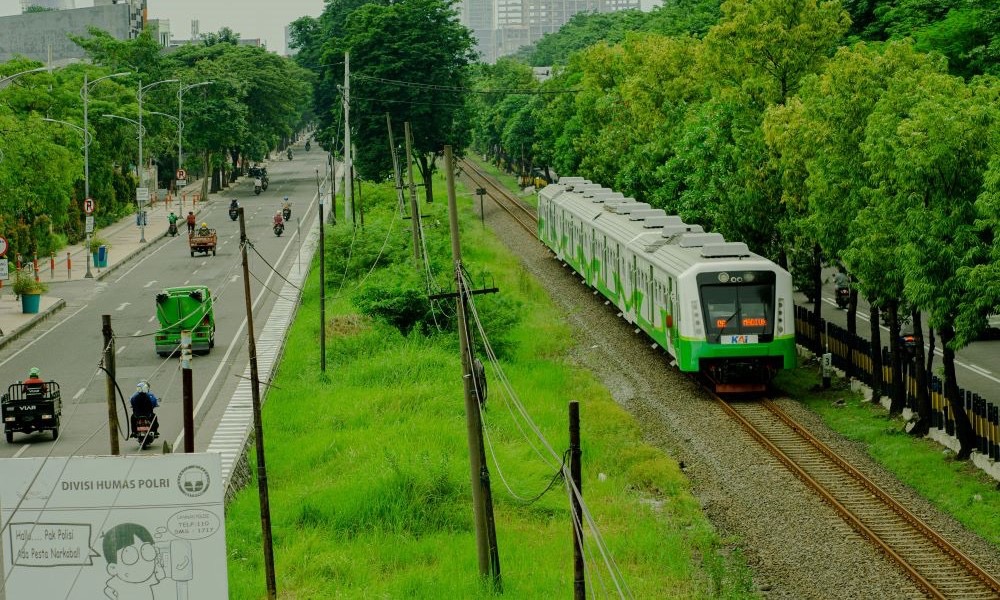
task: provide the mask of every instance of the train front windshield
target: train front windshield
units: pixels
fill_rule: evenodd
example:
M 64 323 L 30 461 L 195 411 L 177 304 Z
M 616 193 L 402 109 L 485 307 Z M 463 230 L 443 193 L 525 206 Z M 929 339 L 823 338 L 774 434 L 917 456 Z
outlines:
M 760 273 L 759 276 L 771 275 L 771 277 L 740 277 L 737 281 L 730 280 L 724 283 L 715 278 L 711 284 L 699 282 L 707 335 L 707 339 L 725 343 L 753 343 L 771 341 L 773 337 L 774 325 L 774 291 L 773 273 Z

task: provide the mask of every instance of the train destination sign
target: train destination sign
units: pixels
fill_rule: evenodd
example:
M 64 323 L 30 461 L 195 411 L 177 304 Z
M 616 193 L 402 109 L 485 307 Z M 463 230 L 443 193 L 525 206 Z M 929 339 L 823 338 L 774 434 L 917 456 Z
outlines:
M 0 550 L 4 584 L 0 589 L 0 600 L 36 600 L 40 598 L 64 598 L 68 600 L 92 600 L 96 598 L 228 598 L 223 497 L 220 457 L 216 452 L 149 456 L 67 457 L 0 459 L 0 520 L 2 527 Z

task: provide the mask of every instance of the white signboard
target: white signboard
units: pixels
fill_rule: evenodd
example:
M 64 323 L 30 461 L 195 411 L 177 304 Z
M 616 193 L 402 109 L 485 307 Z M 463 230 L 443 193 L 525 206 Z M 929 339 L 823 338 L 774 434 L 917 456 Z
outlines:
M 34 600 L 56 598 L 71 600 L 117 599 L 172 600 L 228 598 L 223 495 L 219 454 L 211 453 L 145 456 L 0 459 L 0 518 L 3 522 L 0 548 L 5 584 L 0 591 L 0 600 Z
M 89 234 L 94 231 L 94 218 L 91 214 L 85 217 L 85 232 Z
M 137 201 L 140 205 L 144 205 L 149 202 L 150 196 L 149 188 L 144 187 L 136 188 L 136 195 Z
M 5 280 L 9 279 L 9 264 L 8 259 L 2 258 L 0 261 L 0 280 Z

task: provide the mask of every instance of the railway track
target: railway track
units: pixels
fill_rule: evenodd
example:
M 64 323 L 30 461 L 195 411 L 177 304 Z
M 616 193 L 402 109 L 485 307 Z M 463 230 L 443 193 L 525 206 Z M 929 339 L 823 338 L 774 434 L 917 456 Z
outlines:
M 835 453 L 770 400 L 731 403 L 718 399 L 724 410 L 788 469 L 832 506 L 850 526 L 876 546 L 931 598 L 981 600 L 1000 598 L 1000 583 L 863 474 Z M 462 160 L 463 175 L 532 235 L 537 236 L 536 213 L 471 161 Z
M 495 179 L 485 172 L 475 163 L 463 158 L 459 163 L 464 176 L 472 182 L 474 188 L 480 188 L 484 190 L 484 196 L 490 199 L 524 229 L 533 235 L 537 237 L 537 214 L 532 208 L 527 206 L 511 192 L 497 183 Z
M 850 526 L 877 546 L 882 553 L 900 566 L 909 578 L 933 598 L 948 599 L 994 599 L 1000 597 L 1000 583 L 873 482 L 830 449 L 770 400 L 730 403 L 719 399 L 724 410 L 791 471 L 830 504 Z

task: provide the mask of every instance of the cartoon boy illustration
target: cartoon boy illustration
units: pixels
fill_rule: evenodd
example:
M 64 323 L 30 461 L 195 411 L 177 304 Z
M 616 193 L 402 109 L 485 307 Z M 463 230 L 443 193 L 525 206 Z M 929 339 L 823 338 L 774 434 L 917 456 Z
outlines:
M 154 600 L 154 593 L 152 587 L 166 577 L 159 554 L 152 537 L 145 527 L 132 523 L 122 523 L 108 530 L 103 536 L 103 552 L 107 562 L 107 572 L 111 576 L 106 583 L 105 596 L 111 600 Z

